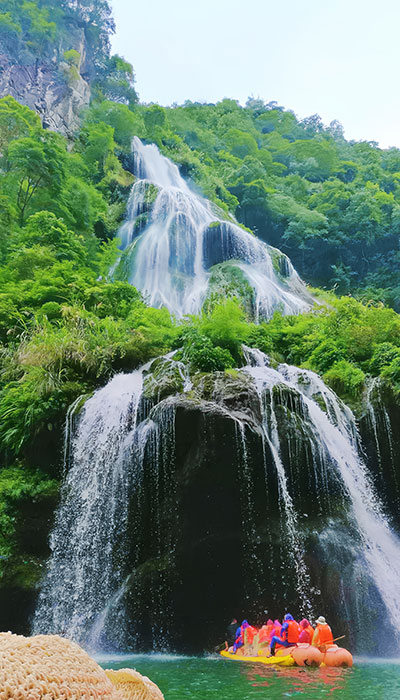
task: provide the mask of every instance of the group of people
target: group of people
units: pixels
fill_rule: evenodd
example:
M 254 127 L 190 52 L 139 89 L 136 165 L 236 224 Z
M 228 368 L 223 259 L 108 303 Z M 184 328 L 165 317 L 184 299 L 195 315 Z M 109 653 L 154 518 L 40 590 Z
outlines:
M 274 657 L 277 648 L 294 646 L 300 643 L 311 644 L 321 649 L 329 647 L 333 642 L 333 635 L 330 627 L 322 615 L 317 619 L 314 628 L 305 617 L 299 622 L 295 621 L 292 615 L 287 613 L 281 624 L 277 618 L 274 622 L 270 619 L 259 629 L 250 625 L 245 619 L 239 627 L 235 617 L 227 628 L 227 646 L 232 653 L 257 654 L 262 650 Z

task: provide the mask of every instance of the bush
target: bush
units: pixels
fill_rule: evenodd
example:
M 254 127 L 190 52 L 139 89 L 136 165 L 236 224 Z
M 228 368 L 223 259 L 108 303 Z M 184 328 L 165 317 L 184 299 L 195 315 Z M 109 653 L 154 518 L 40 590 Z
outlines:
M 175 343 L 177 347 L 183 346 L 182 352 L 183 360 L 189 364 L 191 370 L 197 370 L 203 372 L 223 371 L 235 367 L 235 362 L 230 352 L 226 349 L 219 346 L 214 346 L 210 338 L 200 333 L 198 329 L 191 327 L 187 327 L 182 330 Z
M 376 345 L 371 359 L 369 363 L 369 369 L 372 374 L 376 376 L 380 374 L 383 369 L 391 364 L 395 359 L 400 357 L 400 349 L 391 343 L 386 342 Z
M 356 398 L 358 397 L 365 385 L 365 375 L 363 371 L 351 363 L 345 360 L 340 361 L 335 363 L 332 368 L 327 371 L 323 376 L 324 380 L 336 393 Z

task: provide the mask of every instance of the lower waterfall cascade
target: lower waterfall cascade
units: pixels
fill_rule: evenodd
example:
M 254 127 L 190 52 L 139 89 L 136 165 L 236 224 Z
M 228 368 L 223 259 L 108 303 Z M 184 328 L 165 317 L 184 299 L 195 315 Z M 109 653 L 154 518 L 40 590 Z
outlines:
M 185 529 L 180 520 L 182 512 L 190 527 L 207 534 L 199 535 L 199 551 L 204 551 L 204 537 L 209 538 L 210 557 L 214 556 L 214 541 L 229 535 L 229 526 L 218 512 L 218 496 L 226 491 L 221 483 L 208 524 L 189 498 L 196 483 L 196 464 L 190 477 L 187 464 L 193 464 L 193 450 L 217 450 L 223 438 L 234 456 L 231 464 L 213 463 L 214 475 L 210 473 L 210 458 L 204 455 L 202 470 L 218 483 L 220 470 L 233 475 L 223 507 L 229 512 L 240 512 L 234 570 L 240 571 L 245 587 L 236 593 L 257 613 L 271 605 L 271 595 L 282 610 L 296 601 L 297 613 L 313 617 L 328 606 L 332 612 L 340 606 L 340 620 L 356 620 L 361 630 L 352 637 L 358 649 L 364 650 L 371 613 L 359 603 L 374 605 L 396 635 L 400 625 L 400 541 L 392 529 L 372 485 L 365 463 L 353 414 L 313 372 L 283 364 L 274 369 L 261 351 L 244 348 L 246 365 L 236 373 L 251 398 L 241 406 L 230 405 L 221 388 L 225 379 L 220 372 L 213 391 L 205 395 L 201 384 L 193 385 L 184 366 L 169 355 L 129 375 L 117 375 L 76 410 L 69 435 L 69 463 L 51 543 L 52 553 L 35 616 L 34 632 L 61 633 L 93 649 L 175 649 L 189 632 L 182 621 L 180 593 L 184 580 L 188 597 L 195 601 L 199 583 L 183 560 Z M 321 588 L 312 559 L 316 544 L 325 568 L 337 559 L 334 593 Z M 156 362 L 177 379 L 168 396 L 161 397 L 153 374 Z M 211 583 L 205 558 L 195 564 L 220 601 L 225 597 L 226 583 L 224 574 Z M 301 478 L 307 495 L 300 494 L 296 462 L 302 449 L 308 455 Z M 298 435 L 286 434 L 284 420 L 296 421 Z M 282 588 L 276 592 L 267 577 L 274 569 Z M 209 621 L 218 635 L 218 611 Z M 260 491 L 255 485 L 260 473 L 266 481 Z M 317 513 L 324 513 L 324 521 L 316 526 Z M 210 495 L 204 487 L 204 504 L 206 508 Z M 231 429 L 232 438 L 216 431 Z M 267 511 L 257 499 L 270 504 Z M 346 573 L 339 569 L 346 560 Z

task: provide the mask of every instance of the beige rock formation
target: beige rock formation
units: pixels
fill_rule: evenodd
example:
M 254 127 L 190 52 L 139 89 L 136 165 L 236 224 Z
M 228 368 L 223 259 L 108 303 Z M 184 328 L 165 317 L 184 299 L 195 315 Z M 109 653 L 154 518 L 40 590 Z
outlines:
M 128 669 L 120 671 L 105 671 L 77 644 L 58 636 L 40 635 L 29 638 L 9 633 L 0 633 L 0 700 L 159 700 L 163 700 L 163 695 L 155 684 L 135 671 Z

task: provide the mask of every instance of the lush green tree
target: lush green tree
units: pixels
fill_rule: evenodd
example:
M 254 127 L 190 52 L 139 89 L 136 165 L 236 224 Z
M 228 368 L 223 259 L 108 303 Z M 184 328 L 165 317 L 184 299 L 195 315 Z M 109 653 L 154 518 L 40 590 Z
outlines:
M 8 150 L 8 159 L 10 174 L 16 181 L 16 205 L 19 212 L 20 224 L 23 224 L 28 210 L 35 198 L 44 190 L 53 197 L 59 194 L 65 177 L 65 150 L 60 147 L 58 139 L 52 138 L 54 134 L 48 134 L 44 137 L 36 138 L 28 137 L 16 140 L 11 143 Z

